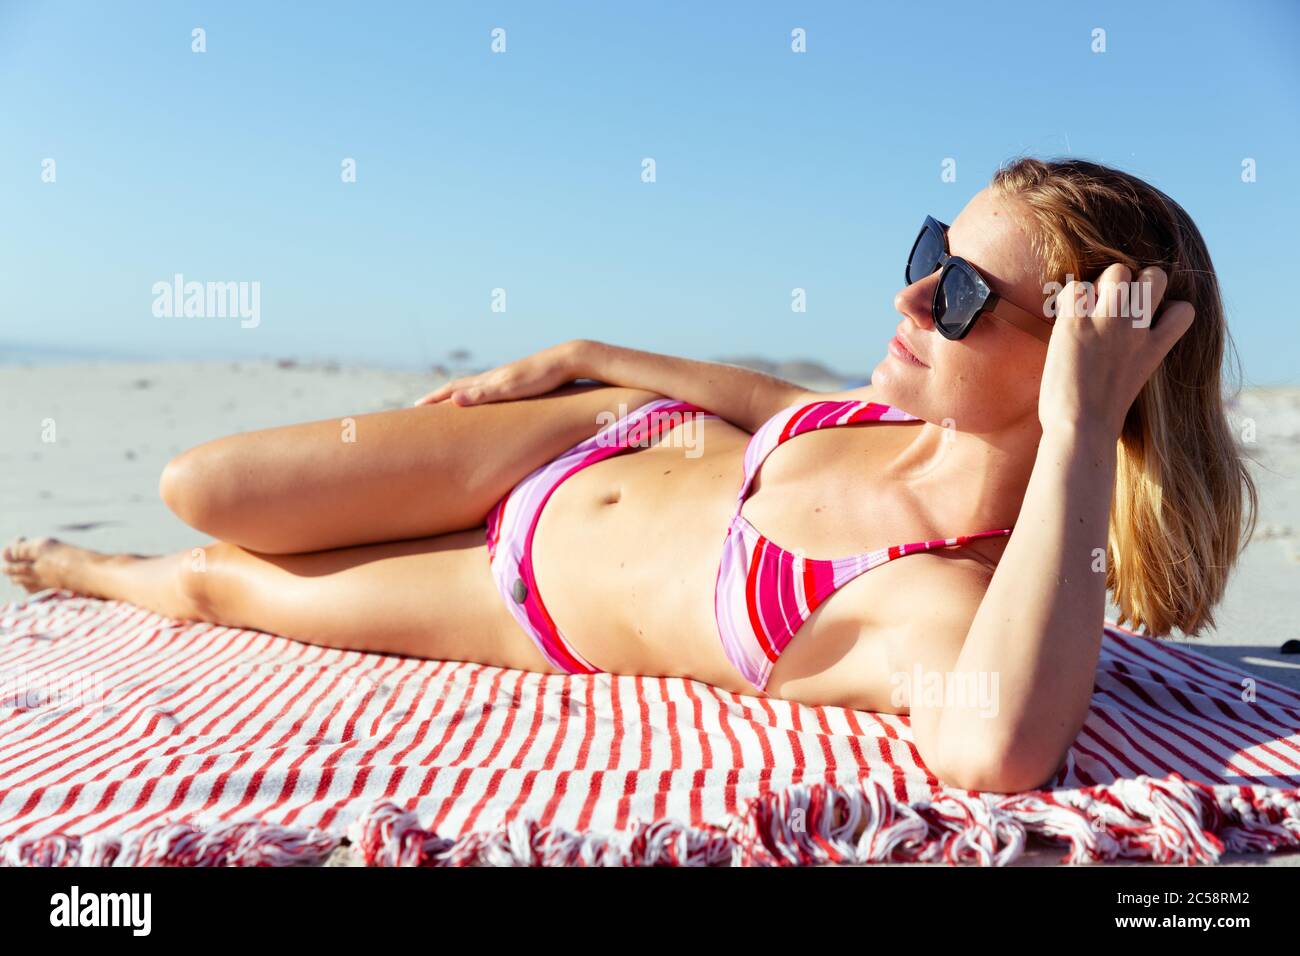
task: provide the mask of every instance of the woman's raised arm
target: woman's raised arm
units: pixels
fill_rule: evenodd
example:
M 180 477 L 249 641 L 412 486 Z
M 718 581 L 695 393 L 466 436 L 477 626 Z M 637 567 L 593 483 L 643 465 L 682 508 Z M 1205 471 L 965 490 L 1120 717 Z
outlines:
M 1065 286 L 1044 369 L 1038 409 L 1043 435 L 1016 525 L 964 638 L 949 645 L 960 648 L 951 670 L 966 680 L 996 677 L 996 708 L 984 701 L 911 707 L 914 738 L 925 762 L 948 784 L 971 789 L 1010 792 L 1041 786 L 1059 767 L 1087 715 L 1100 648 L 1105 609 L 1107 532 L 1116 471 L 1117 443 L 1126 414 L 1141 387 L 1194 318 L 1190 303 L 1170 302 L 1149 328 L 1109 308 L 1113 289 L 1130 281 L 1129 269 L 1116 264 L 1100 277 L 1096 309 L 1080 306 L 1077 282 Z M 1157 307 L 1168 283 L 1162 270 L 1152 269 L 1143 279 L 1152 283 L 1151 309 Z
M 417 405 L 449 400 L 459 406 L 521 399 L 543 394 L 576 379 L 587 378 L 613 385 L 643 389 L 697 405 L 751 432 L 778 411 L 796 403 L 822 396 L 774 376 L 724 363 L 701 361 L 630 349 L 579 338 L 557 345 L 519 360 L 476 375 L 451 381 L 416 401 Z

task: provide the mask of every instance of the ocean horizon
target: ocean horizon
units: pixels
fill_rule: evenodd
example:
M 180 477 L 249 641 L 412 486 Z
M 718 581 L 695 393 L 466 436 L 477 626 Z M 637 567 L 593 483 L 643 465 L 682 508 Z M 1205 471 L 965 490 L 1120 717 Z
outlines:
M 141 364 L 174 362 L 275 363 L 285 368 L 335 366 L 407 372 L 421 371 L 445 375 L 465 375 L 495 367 L 512 358 L 480 358 L 468 350 L 458 349 L 433 360 L 379 354 L 362 356 L 325 353 L 307 353 L 293 354 L 232 350 L 225 352 L 179 350 L 165 354 L 89 345 L 53 345 L 42 343 L 17 343 L 0 341 L 0 366 L 51 367 L 86 363 L 101 364 Z M 819 361 L 807 358 L 772 359 L 764 356 L 708 356 L 709 360 L 739 365 L 798 382 L 830 388 L 851 388 L 864 386 L 870 382 L 870 372 L 834 369 Z

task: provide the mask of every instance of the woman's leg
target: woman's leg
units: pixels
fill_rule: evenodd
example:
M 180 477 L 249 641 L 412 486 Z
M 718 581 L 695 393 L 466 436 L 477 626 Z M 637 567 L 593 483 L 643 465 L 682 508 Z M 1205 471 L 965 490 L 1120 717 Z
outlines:
M 4 550 L 4 570 L 15 582 L 31 591 L 57 586 L 97 597 L 128 601 L 177 619 L 204 620 L 228 626 L 251 628 L 335 648 L 464 661 L 550 673 L 556 672 L 509 614 L 491 578 L 482 528 L 442 536 L 305 554 L 263 555 L 222 542 L 167 556 L 104 555 L 49 539 L 17 540 Z
M 265 554 L 284 554 L 341 548 L 361 544 L 427 537 L 481 526 L 489 509 L 525 475 L 600 429 L 603 414 L 630 410 L 659 396 L 643 390 L 600 386 L 571 386 L 537 398 L 462 408 L 445 403 L 263 430 L 218 439 L 193 448 L 174 459 L 163 473 L 160 490 L 168 506 L 189 525 L 214 538 Z

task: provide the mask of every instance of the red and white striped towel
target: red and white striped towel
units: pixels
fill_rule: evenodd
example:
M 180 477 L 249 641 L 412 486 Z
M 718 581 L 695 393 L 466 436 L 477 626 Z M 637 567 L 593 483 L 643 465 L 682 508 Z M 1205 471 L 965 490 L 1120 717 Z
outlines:
M 1061 840 L 1073 863 L 1129 856 L 1169 862 L 1213 862 L 1224 850 L 1261 851 L 1300 846 L 1300 694 L 1191 652 L 1107 627 L 1089 718 L 1052 788 L 1009 796 L 945 789 L 919 761 L 906 718 L 736 695 L 683 679 L 550 675 L 328 649 L 253 631 L 171 621 L 130 605 L 46 592 L 0 609 L 0 859 L 10 864 L 285 864 L 321 861 L 347 838 L 369 864 L 787 865 L 908 860 L 1004 864 L 1019 855 L 1030 835 Z

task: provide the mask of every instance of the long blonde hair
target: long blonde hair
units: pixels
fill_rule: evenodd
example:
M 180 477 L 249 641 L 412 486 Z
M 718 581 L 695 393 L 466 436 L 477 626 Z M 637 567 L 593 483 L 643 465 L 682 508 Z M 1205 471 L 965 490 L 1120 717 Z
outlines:
M 1119 439 L 1116 484 L 1108 531 L 1107 586 L 1121 614 L 1120 620 L 1153 635 L 1166 635 L 1176 626 L 1188 636 L 1214 624 L 1213 609 L 1223 596 L 1229 572 L 1256 526 L 1258 492 L 1232 434 L 1224 409 L 1225 351 L 1231 351 L 1238 383 L 1241 365 L 1227 328 L 1220 291 L 1208 249 L 1196 225 L 1182 207 L 1164 193 L 1130 174 L 1089 161 L 1022 158 L 1000 168 L 991 181 L 994 191 L 1019 202 L 1028 213 L 1036 250 L 1046 264 L 1045 282 L 1066 283 L 1067 276 L 1094 282 L 1113 261 L 1125 264 L 1135 274 L 1146 265 L 1158 265 L 1170 276 L 1165 300 L 1187 300 L 1196 308 L 1194 321 L 1141 390 L 1128 413 Z

